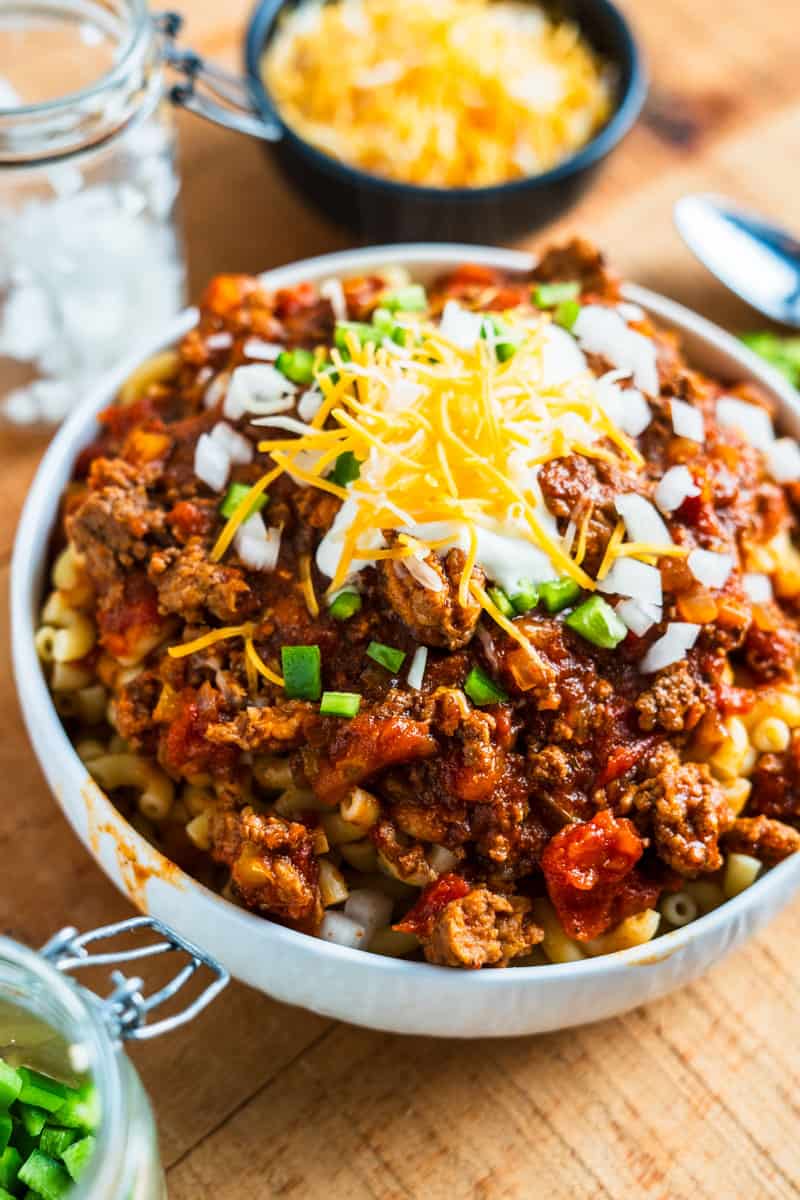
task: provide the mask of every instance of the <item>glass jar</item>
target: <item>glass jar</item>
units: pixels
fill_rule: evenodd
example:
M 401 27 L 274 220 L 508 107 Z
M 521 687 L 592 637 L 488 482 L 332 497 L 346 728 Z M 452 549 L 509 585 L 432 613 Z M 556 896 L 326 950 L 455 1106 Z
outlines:
M 137 1073 L 122 1050 L 122 1041 L 148 1039 L 186 1022 L 211 1001 L 227 983 L 228 975 L 216 962 L 158 922 L 149 918 L 135 918 L 79 936 L 74 929 L 63 930 L 39 954 L 9 939 L 0 937 L 0 997 L 6 1017 L 11 1008 L 21 1011 L 32 1027 L 54 1032 L 68 1047 L 79 1048 L 81 1071 L 90 1074 L 100 1099 L 101 1120 L 91 1164 L 74 1193 L 76 1200 L 164 1200 L 166 1192 L 152 1110 Z M 79 986 L 62 972 L 85 966 L 110 965 L 164 954 L 173 951 L 186 960 L 170 982 L 148 998 L 142 994 L 142 981 L 113 973 L 114 991 L 104 1000 Z M 213 971 L 214 981 L 182 1010 L 151 1025 L 149 1019 L 156 1007 L 171 1000 L 202 965 Z M 86 947 L 101 939 L 138 938 L 142 932 L 157 934 L 159 940 L 130 948 L 91 954 Z M 47 1041 L 38 1043 L 33 1036 L 28 1065 L 47 1071 Z
M 176 103 L 229 128 L 261 138 L 274 138 L 275 130 L 253 116 L 247 86 L 242 80 L 173 44 L 182 20 L 176 13 L 152 14 L 144 0 L 0 0 L 0 419 L 21 425 L 58 422 L 75 406 L 98 375 L 167 322 L 185 303 L 185 272 L 177 209 L 179 189 L 173 107 Z
M 95 378 L 136 341 L 163 326 L 185 303 L 185 272 L 177 216 L 178 180 L 172 107 L 164 99 L 158 26 L 147 18 L 144 0 L 0 0 L 0 285 L 0 405 L 7 420 L 24 425 L 60 420 L 78 401 Z

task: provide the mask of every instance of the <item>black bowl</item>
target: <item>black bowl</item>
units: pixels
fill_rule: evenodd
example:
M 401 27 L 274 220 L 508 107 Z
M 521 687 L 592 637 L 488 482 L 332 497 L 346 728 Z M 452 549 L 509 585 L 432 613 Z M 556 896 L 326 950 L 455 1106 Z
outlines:
M 557 13 L 576 22 L 591 45 L 616 71 L 616 103 L 613 115 L 585 147 L 548 172 L 499 185 L 475 188 L 451 188 L 425 187 L 388 180 L 347 165 L 318 150 L 296 134 L 283 121 L 262 81 L 261 61 L 282 9 L 296 6 L 299 0 L 261 0 L 252 14 L 245 40 L 245 64 L 254 108 L 266 121 L 283 129 L 283 137 L 266 146 L 301 193 L 331 220 L 352 230 L 365 242 L 415 241 L 461 241 L 494 244 L 518 237 L 562 215 L 580 196 L 605 158 L 631 128 L 640 113 L 648 87 L 641 56 L 627 21 L 610 0 L 562 0 Z

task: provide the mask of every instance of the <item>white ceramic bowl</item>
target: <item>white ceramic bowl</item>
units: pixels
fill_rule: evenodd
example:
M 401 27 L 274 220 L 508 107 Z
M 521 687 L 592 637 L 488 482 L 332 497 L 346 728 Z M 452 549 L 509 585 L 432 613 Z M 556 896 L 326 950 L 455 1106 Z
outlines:
M 239 979 L 279 999 L 348 1022 L 400 1033 L 463 1037 L 517 1035 L 547 1031 L 606 1018 L 660 996 L 697 976 L 768 921 L 792 896 L 800 884 L 800 855 L 785 861 L 735 899 L 692 924 L 633 950 L 571 964 L 472 972 L 385 958 L 328 944 L 247 913 L 201 886 L 165 859 L 127 824 L 92 780 L 68 740 L 52 702 L 34 650 L 33 635 L 42 596 L 50 532 L 77 453 L 93 437 L 96 416 L 140 359 L 174 343 L 196 320 L 191 311 L 178 317 L 159 339 L 141 347 L 87 397 L 51 443 L 29 493 L 18 530 L 11 573 L 13 658 L 18 690 L 31 741 L 54 794 L 72 826 L 113 882 L 139 907 L 149 911 L 216 956 Z M 631 285 L 625 294 L 681 333 L 693 362 L 723 379 L 756 379 L 775 396 L 787 430 L 800 435 L 800 403 L 784 380 L 714 324 L 657 295 Z M 369 271 L 389 263 L 402 263 L 423 280 L 463 260 L 513 269 L 529 269 L 533 261 L 525 254 L 471 246 L 409 245 L 328 255 L 271 271 L 264 278 L 269 287 Z

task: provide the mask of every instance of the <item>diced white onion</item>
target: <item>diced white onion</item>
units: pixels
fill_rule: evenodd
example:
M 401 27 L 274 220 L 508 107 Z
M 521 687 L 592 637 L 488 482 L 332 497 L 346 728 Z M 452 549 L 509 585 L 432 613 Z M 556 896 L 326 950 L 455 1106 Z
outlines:
M 445 874 L 453 870 L 459 861 L 458 856 L 446 847 L 439 845 L 433 845 L 427 854 L 427 860 L 430 866 L 438 875 Z
M 642 673 L 653 673 L 683 659 L 695 643 L 702 627 L 698 624 L 679 622 L 671 622 L 663 635 L 652 644 L 639 664 L 639 668 Z
M 673 398 L 670 402 L 673 429 L 676 435 L 702 444 L 705 439 L 704 423 L 702 413 L 691 405 L 683 401 Z
M 600 305 L 588 305 L 581 308 L 573 328 L 573 332 L 585 352 L 600 355 L 617 367 L 630 370 L 636 387 L 648 394 L 657 396 L 659 392 L 656 346 L 653 340 L 636 331 L 630 329 L 620 313 L 613 308 Z
M 645 311 L 639 305 L 629 302 L 622 301 L 616 305 L 617 312 L 628 322 L 636 322 L 644 320 L 646 316 Z
M 407 681 L 409 686 L 417 691 L 421 689 L 427 664 L 428 648 L 424 646 L 419 646 L 414 653 L 407 675 Z
M 656 487 L 654 497 L 657 504 L 662 511 L 668 513 L 672 512 L 679 508 L 687 498 L 699 495 L 701 490 L 695 485 L 692 475 L 686 466 L 680 465 L 669 468 Z
M 230 457 L 224 447 L 209 435 L 204 433 L 199 438 L 196 444 L 194 459 L 194 473 L 199 479 L 214 491 L 221 491 L 225 486 L 228 479 L 231 463 Z
M 445 305 L 440 324 L 441 335 L 462 350 L 468 350 L 473 349 L 480 337 L 483 320 L 482 315 L 465 310 L 456 300 L 449 300 Z
M 324 915 L 321 922 L 319 934 L 322 939 L 335 944 L 353 949 L 364 948 L 366 944 L 366 931 L 363 926 L 343 913 L 329 910 Z
M 282 415 L 275 415 L 273 416 L 261 417 L 253 419 L 251 423 L 257 426 L 280 429 L 284 431 L 295 433 L 299 436 L 306 436 L 310 431 L 308 425 L 300 421 L 295 418 Z
M 414 554 L 400 561 L 410 575 L 422 586 L 434 592 L 442 591 L 445 585 L 438 573 L 426 562 Z
M 722 396 L 717 400 L 716 411 L 717 422 L 721 427 L 737 430 L 751 446 L 762 451 L 767 451 L 774 440 L 774 432 L 771 417 L 765 409 L 732 396 Z
M 320 285 L 319 292 L 321 297 L 330 303 L 334 318 L 338 322 L 347 320 L 348 313 L 345 295 L 341 281 L 335 278 L 324 280 Z
M 262 415 L 285 411 L 293 407 L 295 387 L 286 377 L 271 364 L 253 364 L 236 368 L 232 374 L 223 408 L 224 415 L 230 420 L 237 421 L 248 412 L 256 412 Z
M 232 335 L 226 331 L 221 331 L 209 335 L 206 339 L 205 344 L 207 348 L 214 351 L 228 348 L 232 345 L 233 341 Z
M 554 388 L 586 371 L 587 366 L 585 357 L 573 336 L 563 328 L 552 323 L 544 325 L 542 332 L 541 386 L 548 388 Z
M 632 597 L 649 604 L 662 605 L 662 584 L 660 571 L 655 567 L 632 558 L 618 558 L 603 581 L 598 581 L 597 586 L 601 592 L 617 594 L 623 597 Z
M 616 497 L 615 502 L 616 510 L 624 520 L 629 539 L 636 542 L 641 542 L 660 546 L 674 544 L 668 528 L 652 503 L 644 497 L 633 492 Z
M 230 377 L 227 372 L 223 372 L 213 379 L 205 390 L 203 402 L 206 409 L 210 409 L 216 407 L 223 399 L 229 384 Z
M 726 583 L 734 564 L 733 557 L 728 554 L 700 549 L 693 549 L 688 557 L 687 564 L 693 577 L 705 587 L 716 589 L 722 588 Z
M 219 422 L 213 428 L 210 436 L 219 443 L 226 452 L 232 463 L 245 464 L 252 462 L 254 455 L 253 445 L 249 440 L 225 422 Z
M 795 439 L 788 437 L 784 437 L 774 441 L 767 449 L 766 453 L 768 467 L 771 475 L 779 483 L 788 483 L 800 480 L 800 447 Z
M 277 564 L 280 550 L 281 538 L 281 531 L 275 527 L 266 528 L 260 513 L 254 513 L 239 527 L 234 538 L 234 544 L 236 551 L 246 566 L 254 570 L 272 571 Z
M 299 416 L 303 421 L 310 422 L 319 410 L 323 401 L 323 394 L 317 387 L 312 387 L 306 391 L 300 399 L 297 405 L 297 411 Z
M 742 583 L 743 589 L 748 598 L 755 603 L 767 603 L 773 599 L 773 589 L 770 577 L 764 573 L 747 572 L 742 577 Z
M 637 637 L 642 637 L 656 624 L 661 620 L 662 610 L 660 606 L 643 604 L 632 598 L 620 601 L 615 607 L 615 611 L 628 629 Z
M 652 412 L 642 392 L 636 388 L 625 388 L 620 392 L 621 406 L 619 424 L 621 429 L 630 437 L 639 437 L 652 421 Z
M 270 362 L 274 362 L 282 352 L 285 347 L 280 344 L 269 342 L 254 336 L 247 339 L 243 346 L 243 353 L 248 358 Z
M 384 893 L 374 889 L 362 888 L 351 891 L 344 905 L 344 915 L 365 930 L 365 943 L 369 941 L 377 929 L 387 925 L 391 918 L 393 906 L 392 898 Z

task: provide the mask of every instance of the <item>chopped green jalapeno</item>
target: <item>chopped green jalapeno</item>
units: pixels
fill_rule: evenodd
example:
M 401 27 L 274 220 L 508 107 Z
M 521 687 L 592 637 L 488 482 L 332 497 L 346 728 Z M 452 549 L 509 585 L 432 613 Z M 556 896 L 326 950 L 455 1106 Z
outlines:
M 13 1122 L 11 1117 L 6 1112 L 0 1115 L 0 1154 L 6 1149 L 10 1140 L 13 1128 Z
M 382 299 L 382 306 L 392 312 L 415 312 L 424 311 L 427 306 L 427 295 L 424 287 L 419 284 L 412 284 L 394 290 L 384 295 Z
M 35 1137 L 41 1134 L 48 1119 L 48 1112 L 44 1109 L 33 1106 L 25 1103 L 19 1102 L 16 1107 L 16 1113 L 20 1120 L 26 1132 Z
M 86 1168 L 94 1152 L 96 1141 L 95 1136 L 89 1135 L 69 1146 L 63 1153 L 62 1158 L 72 1179 L 78 1181 Z
M 49 1112 L 54 1112 L 62 1106 L 70 1094 L 70 1089 L 56 1080 L 25 1067 L 20 1067 L 18 1072 L 22 1080 L 22 1086 L 18 1098 L 20 1102 L 45 1109 Z
M 396 328 L 396 322 L 393 314 L 388 308 L 380 307 L 373 311 L 371 319 L 372 323 L 375 328 L 380 330 L 387 336 L 391 337 Z
M 359 693 L 339 692 L 324 692 L 320 704 L 320 711 L 321 715 L 351 718 L 356 716 L 360 708 L 361 698 Z
M 580 597 L 581 588 L 574 580 L 565 577 L 558 580 L 545 582 L 539 585 L 540 598 L 548 612 L 552 614 L 559 612 L 573 603 Z
M 539 283 L 533 287 L 532 298 L 535 305 L 540 308 L 545 309 L 553 308 L 566 301 L 577 300 L 581 293 L 581 284 L 575 280 L 567 282 Z
M 39 1145 L 39 1149 L 45 1154 L 53 1158 L 59 1158 L 63 1156 L 63 1152 L 78 1138 L 78 1132 L 73 1129 L 46 1127 L 42 1132 Z
M 219 509 L 221 515 L 227 519 L 232 516 L 242 501 L 252 490 L 251 486 L 243 483 L 235 482 L 230 484 Z M 246 514 L 246 519 L 263 509 L 270 499 L 262 494 L 255 497 Z
M 353 336 L 362 348 L 368 344 L 378 345 L 382 343 L 384 335 L 380 329 L 363 322 L 344 321 L 336 323 L 334 331 L 334 344 L 344 356 L 349 355 L 348 342 L 349 338 Z
M 627 628 L 609 604 L 601 596 L 593 595 L 565 618 L 565 624 L 590 643 L 600 648 L 613 649 L 627 636 Z
M 521 615 L 530 611 L 538 604 L 540 596 L 538 587 L 527 581 L 521 581 L 518 591 L 511 595 L 510 600 L 516 613 Z
M 7 1191 L 4 1187 L 0 1186 L 0 1200 L 18 1200 L 11 1192 Z M 29 1196 L 35 1199 L 35 1194 L 29 1191 L 23 1200 L 28 1200 L 28 1196 Z
M 22 1087 L 22 1079 L 18 1071 L 0 1059 L 0 1110 L 7 1109 L 18 1097 Z
M 516 352 L 521 341 L 521 335 L 510 327 L 497 314 L 488 314 L 484 319 L 481 329 L 481 337 L 488 340 L 489 328 L 494 332 L 495 352 L 498 362 L 508 361 Z
M 332 602 L 329 608 L 329 613 L 332 618 L 339 621 L 347 620 L 360 610 L 362 606 L 361 595 L 357 591 L 347 590 L 339 593 Z
M 333 469 L 330 475 L 330 479 L 344 488 L 360 477 L 360 463 L 352 451 L 346 451 L 337 458 Z
M 313 382 L 314 374 L 314 355 L 312 351 L 302 348 L 296 348 L 292 350 L 285 350 L 280 353 L 276 361 L 276 368 L 291 381 L 298 384 L 309 384 Z
M 93 1084 L 89 1083 L 70 1093 L 65 1103 L 57 1110 L 52 1122 L 58 1126 L 73 1128 L 87 1132 L 97 1127 L 100 1120 L 100 1106 L 97 1091 Z
M 20 1170 L 18 1180 L 46 1200 L 59 1200 L 72 1189 L 73 1179 L 63 1165 L 38 1150 L 34 1150 Z
M 555 323 L 568 331 L 571 331 L 576 322 L 581 310 L 581 306 L 577 300 L 568 300 L 560 302 L 555 309 L 554 318 Z
M 405 652 L 378 642 L 372 641 L 369 645 L 366 652 L 367 656 L 394 674 L 398 672 L 406 657 Z
M 482 706 L 499 703 L 508 699 L 506 693 L 501 689 L 478 667 L 474 667 L 470 670 L 464 685 L 464 690 L 475 705 Z
M 492 586 L 487 589 L 488 595 L 498 610 L 505 616 L 510 618 L 515 615 L 515 610 L 511 601 L 503 589 L 496 586 Z
M 287 698 L 317 701 L 321 694 L 321 653 L 318 645 L 282 646 L 281 651 L 282 667 Z
M 19 1170 L 24 1160 L 19 1150 L 14 1146 L 9 1145 L 0 1155 L 0 1186 L 10 1190 L 16 1186 Z

